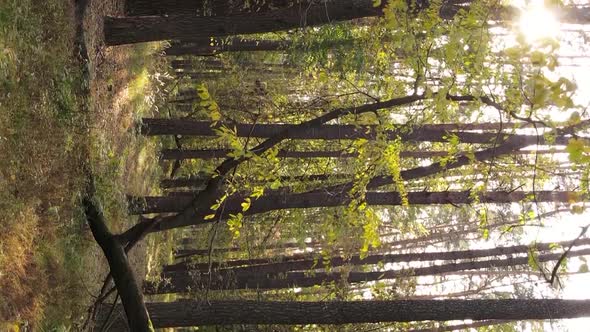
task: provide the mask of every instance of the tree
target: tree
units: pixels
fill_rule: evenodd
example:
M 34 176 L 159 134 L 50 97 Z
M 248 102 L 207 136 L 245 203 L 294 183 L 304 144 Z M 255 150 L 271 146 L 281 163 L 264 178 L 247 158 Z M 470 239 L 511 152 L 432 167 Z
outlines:
M 235 1 L 215 1 L 209 2 L 200 0 L 127 0 L 126 11 L 127 15 L 132 16 L 139 16 L 185 14 L 191 13 L 196 14 L 206 14 L 214 16 L 223 15 L 228 15 L 246 12 L 258 12 L 287 7 L 295 4 L 297 2 L 290 0 L 256 0 L 248 2 L 243 0 Z
M 275 257 L 267 259 L 252 259 L 228 261 L 217 263 L 196 263 L 187 261 L 163 267 L 163 272 L 184 271 L 188 270 L 207 274 L 209 268 L 222 270 L 237 275 L 243 272 L 254 274 L 278 274 L 291 271 L 300 271 L 314 269 L 332 268 L 347 265 L 364 265 L 385 263 L 416 262 L 442 260 L 458 260 L 479 258 L 491 256 L 525 254 L 531 251 L 545 251 L 557 246 L 568 246 L 573 242 L 567 241 L 558 243 L 540 243 L 529 246 L 523 245 L 496 248 L 441 252 L 412 253 L 402 254 L 370 254 L 365 257 L 358 255 L 347 257 L 335 256 L 319 259 L 314 255 L 304 254 L 282 257 Z M 590 239 L 576 240 L 576 245 L 590 244 Z
M 502 203 L 518 203 L 526 200 L 540 202 L 568 203 L 573 200 L 585 201 L 589 198 L 581 192 L 559 191 L 539 191 L 535 192 L 519 191 L 491 191 L 483 192 L 459 191 L 446 191 L 442 192 L 407 192 L 404 197 L 397 192 L 367 192 L 364 201 L 368 205 L 402 205 L 405 198 L 408 205 L 425 205 L 448 204 L 454 205 L 469 204 L 476 202 L 497 204 Z M 246 215 L 251 215 L 276 210 L 289 209 L 346 206 L 352 198 L 323 190 L 317 190 L 301 194 L 295 193 L 270 194 L 252 201 L 250 208 L 244 211 L 241 205 L 246 197 L 238 196 L 230 197 L 224 202 L 225 208 L 223 212 L 210 220 L 222 220 L 227 218 L 229 214 L 234 214 L 242 212 Z M 193 194 L 183 196 L 167 196 L 136 198 L 132 200 L 138 202 L 145 201 L 145 206 L 142 210 L 133 212 L 143 214 L 154 213 L 181 212 L 192 200 Z M 211 210 L 209 206 L 198 212 L 210 214 Z M 193 220 L 193 224 L 199 224 Z
M 339 324 L 397 322 L 468 320 L 487 320 L 491 319 L 510 320 L 529 320 L 558 319 L 584 317 L 590 315 L 590 300 L 535 299 L 504 299 L 502 300 L 427 300 L 316 302 L 269 302 L 247 301 L 216 301 L 202 302 L 189 300 L 173 302 L 148 303 L 147 306 L 153 319 L 154 326 L 159 328 L 170 327 L 185 327 L 209 325 L 254 324 Z M 115 325 L 113 330 L 119 330 L 122 325 Z
M 342 0 L 337 2 L 328 2 L 320 4 L 311 4 L 303 8 L 298 6 L 258 13 L 233 15 L 229 16 L 199 17 L 189 14 L 166 16 L 125 17 L 121 18 L 105 17 L 105 41 L 108 46 L 171 39 L 189 40 L 245 34 L 263 33 L 298 28 L 304 26 L 313 26 L 365 17 L 381 15 L 384 3 L 376 8 L 371 0 Z
M 234 274 L 231 270 L 227 272 L 214 272 L 210 275 L 206 274 L 192 273 L 188 268 L 183 271 L 176 271 L 164 274 L 165 280 L 161 282 L 148 282 L 144 284 L 144 291 L 148 294 L 179 293 L 195 290 L 254 289 L 260 290 L 269 289 L 288 289 L 296 287 L 308 287 L 324 285 L 330 283 L 359 283 L 384 280 L 390 280 L 424 276 L 438 275 L 451 272 L 459 272 L 492 268 L 511 267 L 521 265 L 527 266 L 530 262 L 529 257 L 511 257 L 498 259 L 480 260 L 434 265 L 409 269 L 363 272 L 315 272 L 311 274 L 305 272 L 297 271 L 276 275 L 250 273 Z M 535 264 L 558 260 L 563 256 L 562 252 L 536 255 Z M 569 252 L 568 257 L 577 257 L 590 254 L 590 249 L 581 249 Z
M 174 39 L 189 40 L 245 34 L 262 33 L 293 29 L 305 26 L 313 26 L 336 22 L 368 17 L 381 16 L 387 1 L 382 1 L 379 7 L 373 6 L 373 2 L 366 0 L 341 0 L 337 2 L 328 1 L 320 4 L 311 3 L 306 5 L 289 7 L 281 9 L 249 14 L 241 14 L 228 16 L 198 17 L 191 13 L 192 9 L 185 11 L 181 8 L 182 14 L 167 16 L 126 17 L 122 18 L 106 17 L 105 22 L 105 40 L 108 45 L 116 45 L 141 42 Z M 583 23 L 588 22 L 588 8 L 575 6 L 560 9 L 560 20 L 575 23 Z M 448 3 L 440 7 L 439 14 L 441 18 L 448 19 L 454 17 L 459 11 L 470 8 L 459 4 Z M 490 11 L 490 16 L 499 19 L 508 16 L 518 17 L 519 11 L 512 7 L 501 7 Z M 409 9 L 417 12 L 431 7 L 428 5 Z

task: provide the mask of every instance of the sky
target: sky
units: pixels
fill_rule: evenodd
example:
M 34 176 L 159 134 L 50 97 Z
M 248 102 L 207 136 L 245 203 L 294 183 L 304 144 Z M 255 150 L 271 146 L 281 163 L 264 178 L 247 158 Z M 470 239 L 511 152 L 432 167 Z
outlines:
M 524 11 L 518 23 L 512 28 L 523 33 L 529 41 L 534 43 L 535 39 L 547 37 L 557 38 L 560 42 L 559 55 L 564 57 L 560 57 L 560 65 L 555 72 L 561 76 L 565 76 L 577 83 L 578 89 L 574 97 L 574 103 L 586 106 L 590 104 L 590 58 L 583 59 L 578 56 L 590 56 L 589 43 L 585 40 L 584 35 L 590 36 L 590 27 L 561 24 L 556 20 L 554 14 L 544 8 L 543 1 L 534 0 L 527 3 L 522 0 L 514 0 L 510 2 Z M 590 223 L 590 213 L 586 212 L 582 214 L 569 214 L 561 215 L 560 219 L 552 223 L 557 226 L 544 229 L 539 229 L 528 234 L 529 241 L 551 241 L 573 239 L 579 234 L 581 227 Z M 590 299 L 590 273 L 570 276 L 566 279 L 561 295 L 562 298 L 575 299 Z M 570 331 L 589 331 L 590 318 L 563 320 L 563 324 Z M 579 259 L 573 259 L 568 262 L 568 271 L 577 271 L 581 263 Z M 557 327 L 548 323 L 545 326 L 547 331 L 563 331 L 562 327 Z M 570 115 L 566 114 L 551 114 L 557 120 L 565 120 Z M 566 56 L 574 56 L 579 58 L 570 59 Z M 569 66 L 574 63 L 578 66 Z M 578 3 L 587 3 L 578 1 Z

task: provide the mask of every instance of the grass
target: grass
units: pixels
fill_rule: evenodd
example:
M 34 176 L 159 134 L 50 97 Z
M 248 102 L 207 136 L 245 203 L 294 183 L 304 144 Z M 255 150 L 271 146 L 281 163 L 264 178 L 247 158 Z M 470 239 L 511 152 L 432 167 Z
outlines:
M 80 69 L 74 57 L 64 54 L 63 50 L 72 48 L 74 34 L 69 6 L 61 1 L 34 2 L 30 0 L 11 0 L 0 3 L 0 153 L 4 156 L 0 161 L 0 320 L 32 325 L 44 315 L 44 308 L 51 304 L 54 294 L 62 288 L 79 289 L 76 281 L 65 277 L 66 270 L 76 265 L 77 250 L 81 245 L 80 213 L 73 203 L 82 184 L 79 168 L 71 166 L 80 163 L 77 156 L 77 138 L 84 116 L 79 113 L 78 87 L 83 85 Z
M 81 166 L 87 161 L 84 153 L 90 146 L 90 161 L 96 177 L 98 196 L 113 231 L 123 230 L 135 221 L 127 215 L 125 194 L 145 194 L 151 191 L 157 176 L 157 144 L 135 134 L 134 123 L 142 114 L 152 112 L 153 100 L 150 96 L 157 92 L 151 74 L 157 65 L 149 56 L 156 44 L 121 49 L 123 66 L 105 69 L 91 82 L 83 77 L 81 63 L 73 51 L 75 29 L 71 2 L 60 0 L 35 1 L 31 0 L 1 0 L 0 5 L 0 279 L 0 330 L 10 330 L 18 327 L 22 330 L 66 331 L 80 322 L 106 271 L 106 264 L 86 225 L 79 203 L 84 181 Z M 136 249 L 136 263 L 140 277 L 144 271 L 146 247 Z M 85 94 L 85 87 L 100 87 L 89 95 Z M 108 93 L 101 93 L 110 83 L 117 86 Z

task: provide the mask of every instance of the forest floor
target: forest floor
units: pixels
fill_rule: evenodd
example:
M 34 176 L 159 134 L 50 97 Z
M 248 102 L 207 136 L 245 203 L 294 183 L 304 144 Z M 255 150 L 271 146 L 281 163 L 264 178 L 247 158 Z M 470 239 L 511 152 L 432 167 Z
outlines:
M 102 208 L 111 231 L 121 231 L 137 222 L 137 218 L 128 215 L 126 194 L 143 195 L 154 193 L 158 177 L 157 143 L 136 134 L 137 120 L 153 111 L 154 96 L 158 93 L 158 56 L 152 56 L 162 46 L 153 44 L 107 48 L 103 44 L 102 23 L 103 15 L 122 15 L 123 0 L 88 1 L 83 21 L 84 41 L 88 56 L 81 56 L 75 3 L 62 0 L 5 0 L 0 3 L 0 286 L 0 330 L 35 330 L 55 331 L 78 330 L 85 319 L 87 310 L 97 295 L 108 270 L 108 265 L 88 228 L 80 203 L 86 180 L 81 167 L 90 162 L 97 186 L 96 201 Z M 156 263 L 158 253 L 168 252 L 154 244 L 163 242 L 161 238 L 150 237 L 131 251 L 130 259 L 140 281 Z

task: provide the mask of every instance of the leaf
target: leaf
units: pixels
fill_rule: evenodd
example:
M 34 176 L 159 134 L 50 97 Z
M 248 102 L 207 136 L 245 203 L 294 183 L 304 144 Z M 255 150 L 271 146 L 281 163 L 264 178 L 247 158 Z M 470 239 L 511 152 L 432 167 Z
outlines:
M 580 163 L 584 161 L 584 157 L 583 153 L 585 148 L 585 144 L 583 140 L 574 138 L 573 138 L 568 141 L 568 143 L 566 147 L 566 151 L 568 152 L 570 161 L 576 163 Z
M 250 208 L 251 204 L 251 199 L 248 197 L 247 197 L 244 202 L 241 203 L 242 211 L 244 212 L 248 210 Z
M 215 216 L 215 214 L 208 214 L 210 215 L 206 215 L 204 218 L 204 220 L 210 220 L 214 218 Z
M 583 214 L 585 210 L 585 207 L 581 205 L 573 205 L 571 208 L 572 215 L 573 214 Z
M 587 273 L 589 272 L 589 268 L 587 264 L 583 264 L 579 266 L 578 273 Z
M 270 186 L 271 189 L 275 190 L 279 188 L 280 188 L 281 184 L 280 180 L 278 179 L 277 179 L 271 183 Z

